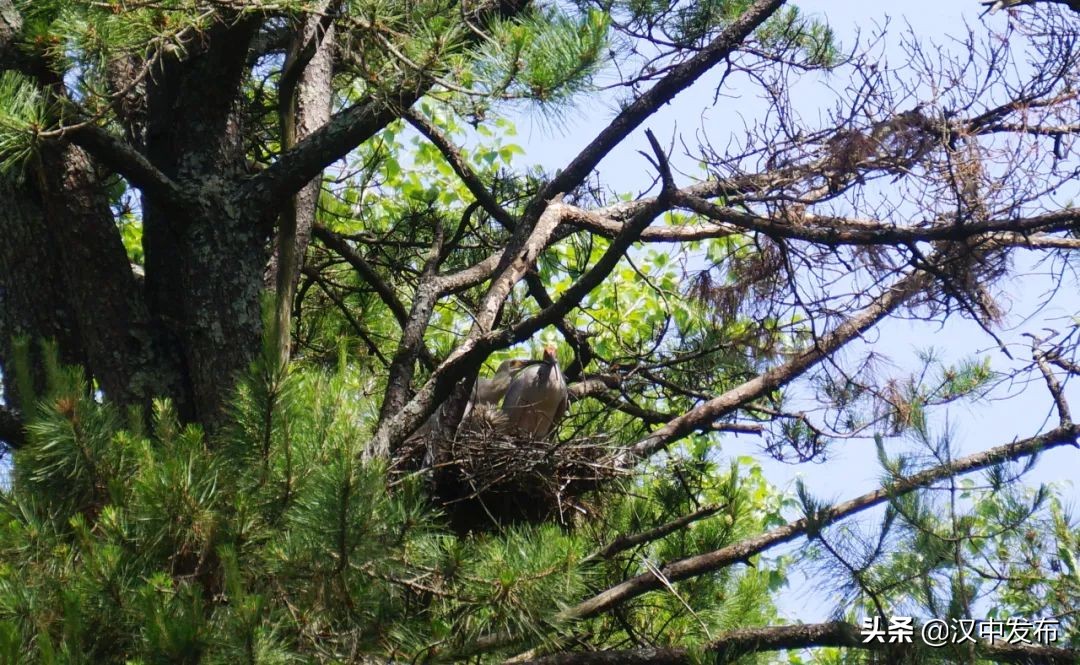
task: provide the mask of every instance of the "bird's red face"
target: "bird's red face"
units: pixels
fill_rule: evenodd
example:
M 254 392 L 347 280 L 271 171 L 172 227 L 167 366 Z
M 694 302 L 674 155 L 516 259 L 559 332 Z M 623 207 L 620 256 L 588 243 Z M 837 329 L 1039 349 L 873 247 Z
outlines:
M 557 347 L 553 344 L 547 344 L 544 349 L 543 356 L 543 361 L 549 364 L 553 364 L 557 362 Z

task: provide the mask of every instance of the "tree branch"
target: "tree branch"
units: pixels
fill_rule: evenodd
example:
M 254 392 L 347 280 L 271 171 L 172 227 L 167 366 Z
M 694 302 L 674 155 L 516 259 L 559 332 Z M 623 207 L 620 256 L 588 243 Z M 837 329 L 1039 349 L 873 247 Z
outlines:
M 482 208 L 493 218 L 505 227 L 513 229 L 517 222 L 497 201 L 476 173 L 463 158 L 460 152 L 440 130 L 423 115 L 407 108 L 403 113 L 404 118 L 437 148 Z
M 285 150 L 295 147 L 298 138 L 307 135 L 312 128 L 322 126 L 329 119 L 332 96 L 332 63 L 335 40 L 333 21 L 340 8 L 341 0 L 322 0 L 311 8 L 313 13 L 300 17 L 297 31 L 287 52 L 278 84 L 278 115 L 281 147 Z M 276 306 L 273 331 L 278 350 L 278 361 L 283 366 L 289 361 L 292 347 L 292 314 L 300 268 L 315 220 L 321 184 L 321 173 L 304 185 L 288 202 L 279 215 L 275 255 L 270 268 L 275 274 Z
M 812 215 L 804 215 L 797 219 L 780 221 L 717 205 L 681 190 L 674 194 L 673 200 L 675 204 L 728 226 L 727 231 L 720 224 L 709 229 L 719 235 L 704 237 L 720 237 L 731 234 L 736 229 L 759 232 L 774 237 L 806 241 L 830 246 L 843 245 L 899 245 L 923 242 L 964 240 L 978 235 L 1004 233 L 1011 234 L 1018 245 L 1024 242 L 1016 235 L 1033 232 L 1056 232 L 1072 230 L 1080 220 L 1080 210 L 1068 208 L 1061 211 L 1022 219 L 989 220 L 984 222 L 959 224 L 947 223 L 928 223 L 903 227 Z M 594 225 L 596 220 L 587 220 Z
M 92 124 L 83 124 L 71 129 L 64 130 L 63 134 L 74 144 L 80 146 L 97 161 L 124 178 L 132 185 L 154 199 L 163 206 L 173 206 L 182 207 L 192 205 L 197 202 L 181 187 L 152 164 L 148 159 L 129 144 L 99 126 Z
M 541 190 L 530 204 L 530 209 L 536 208 L 560 192 L 568 192 L 578 186 L 609 152 L 657 110 L 691 85 L 714 66 L 730 56 L 758 26 L 765 21 L 783 4 L 785 0 L 758 0 L 733 21 L 713 40 L 688 60 L 674 67 L 651 88 L 627 106 L 557 175 Z M 530 217 L 528 209 L 525 216 Z
M 1080 433 L 1080 426 L 1070 425 L 1051 430 L 1041 435 L 992 448 L 894 481 L 887 486 L 823 510 L 811 520 L 803 518 L 759 535 L 714 551 L 686 558 L 663 566 L 660 571 L 667 580 L 674 582 L 705 574 L 743 561 L 766 550 L 805 535 L 813 528 L 818 529 L 946 478 L 974 471 L 1064 445 L 1074 445 Z M 566 610 L 559 615 L 559 620 L 580 619 L 592 616 L 662 586 L 656 575 L 646 573 L 620 583 Z
M 277 209 L 326 168 L 383 129 L 401 115 L 396 109 L 410 106 L 428 90 L 418 81 L 410 85 L 402 83 L 390 104 L 378 98 L 362 101 L 335 115 L 324 125 L 297 143 L 295 147 L 282 153 L 275 162 L 245 183 L 235 196 L 236 200 L 258 213 Z
M 650 542 L 656 541 L 693 523 L 714 515 L 726 506 L 720 505 L 710 505 L 661 525 L 653 529 L 639 533 L 618 537 L 606 546 L 583 559 L 582 563 L 596 558 L 608 559 L 619 553 Z
M 689 665 L 700 662 L 700 652 L 711 654 L 716 664 L 730 663 L 745 655 L 796 649 L 836 647 L 896 653 L 933 649 L 916 629 L 909 644 L 893 644 L 874 641 L 866 642 L 856 626 L 845 622 L 822 623 L 749 628 L 732 631 L 707 644 L 692 650 L 681 648 L 650 648 L 616 651 L 570 652 L 555 654 L 523 662 L 532 665 L 605 665 L 609 664 L 650 665 Z M 1030 644 L 993 643 L 979 639 L 974 644 L 937 649 L 945 656 L 961 649 L 966 659 L 984 659 L 1004 663 L 1058 665 L 1072 665 L 1080 659 L 1078 650 Z
M 568 382 L 576 382 L 584 370 L 591 362 L 593 355 L 586 333 L 572 326 L 564 317 L 560 317 L 553 323 L 574 352 L 574 358 L 564 369 L 564 376 Z M 540 276 L 535 273 L 530 273 L 524 278 L 530 295 L 542 310 L 555 305 L 547 291 Z
M 510 329 L 492 331 L 496 314 L 512 288 L 534 263 L 560 224 L 566 207 L 561 201 L 551 201 L 524 244 L 493 282 L 481 303 L 467 339 L 453 351 L 408 404 L 375 433 L 368 455 L 385 455 L 434 411 L 437 401 L 446 396 L 455 383 L 492 351 L 526 339 L 537 331 L 563 317 L 610 274 L 640 233 L 667 205 L 669 192 L 674 191 L 672 175 L 665 156 L 654 134 L 647 132 L 663 182 L 663 189 L 652 205 L 638 212 L 637 216 L 628 222 L 620 236 L 613 240 L 601 258 L 561 295 L 558 301 Z
M 999 446 L 940 465 L 909 476 L 896 479 L 887 486 L 828 508 L 824 508 L 811 518 L 805 517 L 758 535 L 713 551 L 681 559 L 619 583 L 559 613 L 554 619 L 555 624 L 589 618 L 651 591 L 663 588 L 668 584 L 710 573 L 741 562 L 774 547 L 794 540 L 851 516 L 892 500 L 943 479 L 983 469 L 1000 463 L 1034 455 L 1046 450 L 1066 445 L 1077 445 L 1080 426 L 1057 427 L 1041 435 Z M 506 633 L 481 636 L 468 649 L 466 655 L 490 651 L 512 642 L 516 638 Z M 579 661 L 605 663 L 642 662 L 685 662 L 681 660 L 643 660 L 639 661 L 615 659 L 610 661 Z M 1052 662 L 1076 663 L 1076 660 L 1065 660 Z M 578 661 L 536 661 L 573 663 Z M 800 648 L 796 646 L 779 648 Z
M 467 337 L 432 374 L 428 381 L 404 407 L 380 425 L 365 453 L 368 457 L 384 457 L 433 412 L 438 403 L 467 372 L 497 347 L 497 340 L 488 333 L 494 323 L 497 312 L 513 287 L 535 261 L 560 223 L 563 204 L 557 201 L 551 201 L 522 248 L 514 254 L 510 262 L 494 279 L 477 312 L 472 329 Z M 446 286 L 440 278 L 431 282 L 436 296 Z
M 1060 426 L 1069 426 L 1072 421 L 1069 405 L 1064 395 L 1063 387 L 1054 374 L 1047 360 L 1047 354 L 1038 345 L 1041 340 L 1033 335 L 1028 334 L 1032 339 L 1032 355 L 1041 373 L 1054 400 L 1059 417 Z
M 404 329 L 408 320 L 408 313 L 403 304 L 391 287 L 387 284 L 368 262 L 354 250 L 342 236 L 321 225 L 316 225 L 313 229 L 313 235 L 329 248 L 346 260 L 366 283 L 370 285 L 383 302 L 389 309 L 401 328 Z
M 369 352 L 379 360 L 384 366 L 389 367 L 390 362 L 352 314 L 345 302 L 334 293 L 332 287 L 322 277 L 319 271 L 305 267 L 301 269 L 303 273 L 311 278 L 334 304 L 346 320 L 368 348 Z
M 336 114 L 325 124 L 297 143 L 295 147 L 282 153 L 276 161 L 240 188 L 234 197 L 237 202 L 258 213 L 275 210 L 326 168 L 402 116 L 402 109 L 407 109 L 428 92 L 434 83 L 432 76 L 421 75 L 386 84 L 383 88 L 386 93 L 363 100 Z M 510 0 L 486 0 L 470 12 L 472 21 L 495 14 L 510 16 L 520 12 L 527 3 Z
M 902 304 L 914 293 L 919 292 L 929 279 L 925 273 L 917 271 L 898 281 L 862 310 L 847 319 L 833 330 L 815 341 L 813 346 L 798 353 L 789 360 L 736 387 L 674 419 L 628 448 L 626 452 L 638 458 L 647 457 L 698 428 L 701 424 L 718 420 L 742 405 L 790 382 L 880 321 Z
M 647 130 L 646 134 L 655 155 L 654 165 L 659 171 L 664 188 L 650 205 L 638 211 L 625 225 L 622 231 L 610 244 L 598 261 L 583 274 L 560 295 L 559 299 L 535 315 L 524 320 L 512 328 L 510 333 L 515 340 L 523 340 L 545 327 L 558 321 L 564 317 L 607 278 L 649 224 L 668 207 L 670 196 L 676 191 L 666 156 L 653 133 Z

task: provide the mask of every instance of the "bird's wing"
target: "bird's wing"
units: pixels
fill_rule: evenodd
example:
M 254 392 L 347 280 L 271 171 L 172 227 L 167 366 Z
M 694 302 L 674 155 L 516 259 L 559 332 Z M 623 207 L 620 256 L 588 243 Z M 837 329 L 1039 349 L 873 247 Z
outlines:
M 519 373 L 511 382 L 504 395 L 502 401 L 502 407 L 503 411 L 515 410 L 521 401 L 522 393 L 528 384 L 527 380 L 523 380 Z

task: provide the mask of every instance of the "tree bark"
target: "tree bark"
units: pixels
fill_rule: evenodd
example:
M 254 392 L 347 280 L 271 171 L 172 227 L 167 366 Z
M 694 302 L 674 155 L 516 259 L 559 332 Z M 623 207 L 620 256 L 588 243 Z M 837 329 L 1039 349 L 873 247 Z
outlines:
M 78 333 L 89 373 L 106 395 L 120 404 L 137 404 L 159 394 L 179 395 L 178 365 L 160 346 L 106 198 L 106 188 L 89 157 L 80 147 L 66 145 L 43 147 L 37 172 L 49 234 L 54 241 L 52 250 L 62 269 L 63 286 Z
M 292 149 L 296 142 L 327 123 L 330 118 L 334 56 L 334 24 L 325 18 L 329 2 L 322 2 L 302 22 L 288 54 L 279 88 L 279 110 L 283 150 Z M 277 297 L 275 322 L 279 361 L 284 364 L 291 355 L 291 316 L 296 289 L 314 224 L 322 185 L 321 174 L 297 192 L 281 217 L 273 255 L 267 271 L 267 282 L 275 284 Z
M 22 18 L 10 0 L 0 0 L 0 64 L 6 61 L 13 55 L 15 38 L 22 28 Z
M 10 409 L 25 411 L 33 405 L 21 403 L 16 381 L 13 363 L 15 337 L 26 336 L 36 340 L 51 339 L 59 346 L 62 362 L 77 364 L 85 363 L 85 354 L 74 315 L 69 305 L 56 240 L 49 232 L 41 202 L 36 189 L 29 184 L 0 180 L 0 237 L 4 238 L 0 245 L 0 357 L 5 361 L 3 368 L 4 400 Z M 30 342 L 30 359 L 33 366 L 40 367 L 40 345 Z M 43 387 L 41 374 L 32 377 L 34 391 L 39 393 Z
M 185 387 L 180 414 L 212 428 L 220 419 L 236 373 L 247 366 L 259 349 L 262 327 L 260 303 L 269 221 L 242 215 L 226 198 L 245 173 L 245 150 L 238 103 L 248 47 L 257 27 L 257 19 L 250 18 L 209 30 L 205 48 L 182 61 L 169 57 L 147 86 L 148 118 L 146 137 L 146 156 L 158 169 L 192 193 L 193 204 L 177 208 L 144 193 L 144 248 L 146 260 L 146 294 L 150 312 L 160 323 L 170 346 L 181 350 Z

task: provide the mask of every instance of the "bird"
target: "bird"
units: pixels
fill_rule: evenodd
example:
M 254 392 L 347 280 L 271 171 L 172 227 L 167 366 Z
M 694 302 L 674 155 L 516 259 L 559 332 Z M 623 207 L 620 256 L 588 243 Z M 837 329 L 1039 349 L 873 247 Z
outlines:
M 1002 9 L 1024 4 L 1028 4 L 1028 0 L 987 0 L 981 3 L 986 8 L 981 16 L 988 14 L 992 15 Z
M 549 435 L 567 410 L 568 404 L 568 391 L 566 382 L 556 358 L 556 346 L 549 343 L 545 348 L 541 361 L 532 361 L 513 375 L 502 403 L 502 411 L 507 415 L 509 429 L 530 434 L 534 438 L 541 439 Z
M 489 379 L 480 377 L 476 379 L 471 393 L 462 415 L 462 422 L 466 420 L 477 406 L 494 405 L 499 405 L 507 391 L 512 379 L 514 372 L 533 363 L 533 361 L 520 359 L 509 359 L 503 361 L 498 367 L 494 376 Z
M 534 361 L 519 359 L 509 359 L 503 361 L 498 367 L 495 374 L 492 378 L 477 378 L 463 412 L 461 420 L 464 422 L 477 405 L 498 405 L 502 400 L 512 379 L 513 372 L 529 365 Z M 426 437 L 434 427 L 436 420 L 440 415 L 444 405 L 440 405 L 418 429 L 406 439 L 406 443 L 415 442 L 422 437 Z
M 469 400 L 472 405 L 491 404 L 498 404 L 502 401 L 511 382 L 514 372 L 528 366 L 533 361 L 518 359 L 510 359 L 502 362 L 498 367 L 495 374 L 492 378 L 478 378 L 475 383 Z

